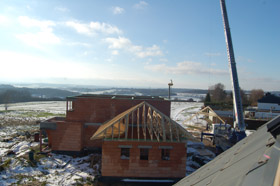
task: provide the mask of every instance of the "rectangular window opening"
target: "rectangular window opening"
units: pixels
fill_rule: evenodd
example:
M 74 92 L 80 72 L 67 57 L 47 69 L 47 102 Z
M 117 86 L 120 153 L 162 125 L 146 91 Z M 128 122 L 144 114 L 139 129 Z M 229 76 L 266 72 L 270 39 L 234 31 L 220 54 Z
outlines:
M 130 155 L 130 148 L 121 148 L 121 159 L 129 159 Z
M 164 160 L 170 160 L 170 149 L 161 149 L 161 159 Z
M 140 160 L 148 160 L 149 153 L 149 149 L 147 148 L 140 148 Z
M 73 111 L 73 102 L 71 101 L 67 101 L 67 111 Z

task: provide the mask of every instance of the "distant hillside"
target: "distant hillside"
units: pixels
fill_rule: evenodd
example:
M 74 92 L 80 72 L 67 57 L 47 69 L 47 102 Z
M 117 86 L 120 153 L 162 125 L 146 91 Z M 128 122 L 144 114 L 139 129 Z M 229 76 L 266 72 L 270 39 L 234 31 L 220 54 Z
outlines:
M 0 103 L 11 103 L 20 102 L 33 101 L 54 100 L 64 100 L 68 96 L 72 96 L 79 95 L 79 93 L 66 90 L 63 90 L 51 88 L 30 88 L 20 87 L 22 88 L 11 86 L 13 85 L 0 85 Z

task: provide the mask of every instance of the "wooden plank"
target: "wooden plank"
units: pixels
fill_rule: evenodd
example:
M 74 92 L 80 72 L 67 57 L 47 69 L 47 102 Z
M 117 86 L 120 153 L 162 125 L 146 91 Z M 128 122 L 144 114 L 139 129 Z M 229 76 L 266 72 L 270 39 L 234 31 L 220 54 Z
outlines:
M 125 139 L 127 139 L 128 133 L 128 118 L 129 120 L 128 115 L 126 115 L 125 118 Z
M 139 119 L 140 115 L 139 117 L 140 111 L 139 107 L 137 110 L 137 128 L 138 142 L 140 138 L 139 129 L 140 117 Z
M 106 134 L 107 134 L 107 128 L 104 130 L 104 134 L 103 135 L 105 136 L 104 139 L 106 139 Z M 104 134 L 105 134 L 105 135 Z
M 143 127 L 144 133 L 143 131 L 145 142 L 146 140 L 146 107 L 144 103 L 143 108 L 143 117 L 144 115 L 143 119 L 143 123 L 144 129 Z
M 153 123 L 152 125 L 153 120 L 152 111 L 151 107 L 149 107 L 150 115 L 151 116 L 150 120 L 150 124 L 149 128 L 150 128 L 149 132 L 150 136 L 150 139 L 153 140 Z
M 169 119 L 168 123 L 169 123 L 170 136 L 170 140 L 173 141 L 173 137 L 172 130 L 171 120 Z
M 120 124 L 121 120 L 119 120 L 118 123 L 118 139 L 120 139 Z
M 132 114 L 131 118 L 132 116 L 132 124 L 131 122 L 132 128 L 131 126 L 132 130 L 131 128 L 132 135 L 131 133 L 131 139 L 133 139 L 133 132 L 134 128 L 133 130 L 134 126 L 134 111 L 132 111 L 131 116 Z
M 153 114 L 153 119 L 152 128 L 155 130 L 153 130 L 155 135 L 157 139 L 157 141 L 160 141 L 159 137 L 159 133 L 158 120 L 156 111 L 154 109 Z
M 180 141 L 179 134 L 178 126 L 172 123 L 175 127 L 176 133 L 177 138 L 178 142 Z
M 111 130 L 112 128 L 111 135 L 113 141 L 113 134 L 114 136 L 113 132 L 114 128 L 113 126 L 115 125 L 112 125 Z
M 163 136 L 163 140 L 165 143 L 166 139 L 165 127 L 164 122 L 164 118 L 162 115 L 161 120 L 161 124 Z

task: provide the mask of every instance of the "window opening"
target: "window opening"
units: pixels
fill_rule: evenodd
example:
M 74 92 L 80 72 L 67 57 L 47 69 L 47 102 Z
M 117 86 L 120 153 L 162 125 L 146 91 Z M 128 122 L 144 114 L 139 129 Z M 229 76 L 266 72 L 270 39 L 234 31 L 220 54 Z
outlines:
M 67 111 L 73 111 L 73 105 L 72 101 L 67 101 Z
M 161 159 L 164 160 L 170 160 L 170 149 L 161 149 Z
M 140 160 L 148 160 L 149 153 L 149 149 L 147 148 L 140 148 Z
M 129 159 L 130 155 L 130 148 L 121 148 L 121 159 Z

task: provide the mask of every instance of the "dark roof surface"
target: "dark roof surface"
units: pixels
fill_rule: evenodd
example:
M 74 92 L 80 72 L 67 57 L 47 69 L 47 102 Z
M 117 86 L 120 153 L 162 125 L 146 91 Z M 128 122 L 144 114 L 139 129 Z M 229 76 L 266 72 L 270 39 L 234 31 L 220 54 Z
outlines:
M 193 185 L 200 186 L 212 186 L 245 185 L 253 185 L 255 186 L 272 185 L 276 176 L 277 166 L 280 172 L 280 165 L 278 165 L 280 158 L 280 135 L 278 135 L 277 141 L 267 130 L 267 124 L 272 123 L 279 126 L 280 124 L 280 116 L 260 127 L 256 132 L 255 132 L 238 143 L 228 150 L 218 156 L 213 160 L 190 175 L 184 178 L 175 185 L 178 186 L 189 186 Z
M 280 104 L 280 97 L 276 96 L 272 94 L 269 93 L 267 94 L 262 98 L 257 101 L 260 103 L 273 103 Z

